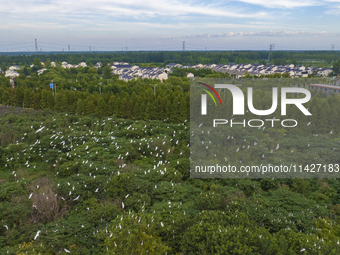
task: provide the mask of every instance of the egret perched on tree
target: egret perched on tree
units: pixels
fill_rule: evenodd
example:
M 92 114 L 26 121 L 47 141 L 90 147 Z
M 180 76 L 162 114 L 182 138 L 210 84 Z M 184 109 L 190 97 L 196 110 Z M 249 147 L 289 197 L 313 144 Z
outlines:
M 34 239 L 35 241 L 37 239 L 41 231 L 39 230 L 35 236 Z

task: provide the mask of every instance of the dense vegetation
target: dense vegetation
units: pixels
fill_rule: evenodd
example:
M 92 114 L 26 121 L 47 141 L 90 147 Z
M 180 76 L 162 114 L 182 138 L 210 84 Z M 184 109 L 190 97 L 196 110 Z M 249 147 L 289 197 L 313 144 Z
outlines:
M 30 78 L 23 75 L 15 79 L 16 85 L 15 89 L 10 87 L 9 80 L 3 76 L 0 76 L 0 103 L 6 105 L 19 106 L 28 108 L 41 109 L 47 108 L 59 111 L 67 111 L 86 115 L 94 113 L 98 116 L 109 116 L 113 114 L 119 117 L 126 118 L 143 119 L 147 120 L 151 119 L 162 120 L 167 119 L 171 122 L 183 121 L 188 118 L 189 114 L 189 93 L 188 93 L 190 82 L 188 78 L 182 79 L 175 77 L 171 77 L 162 83 L 158 80 L 137 80 L 127 83 L 109 75 L 103 78 L 98 75 L 97 70 L 93 68 L 64 69 L 62 68 L 52 68 L 45 72 L 39 77 L 32 74 Z M 57 94 L 53 95 L 54 92 L 50 89 L 50 82 L 53 81 L 56 85 Z
M 138 121 L 120 119 L 114 116 L 99 119 L 92 115 L 83 117 L 77 115 L 44 111 L 27 110 L 17 115 L 7 113 L 0 117 L 1 149 L 0 175 L 1 185 L 0 199 L 2 226 L 0 230 L 0 254 L 47 254 L 66 253 L 65 249 L 73 254 L 98 254 L 102 253 L 117 254 L 161 254 L 166 252 L 170 254 L 299 254 L 305 249 L 310 254 L 338 254 L 340 249 L 339 243 L 339 206 L 340 182 L 335 179 L 189 179 L 189 123 L 169 124 L 162 121 Z M 267 133 L 257 136 L 259 141 L 265 142 Z M 284 150 L 289 150 L 288 146 L 282 145 Z
M 176 69 L 169 79 L 162 82 L 158 80 L 140 79 L 124 82 L 105 70 L 108 66 L 99 71 L 92 67 L 64 69 L 59 67 L 51 67 L 39 76 L 35 73 L 30 73 L 30 77 L 23 74 L 15 79 L 15 90 L 11 87 L 9 79 L 0 74 L 0 104 L 37 109 L 50 109 L 60 112 L 71 112 L 80 115 L 88 115 L 94 113 L 99 117 L 115 115 L 122 118 L 145 120 L 164 120 L 171 123 L 176 123 L 189 119 L 190 99 L 189 92 L 190 80 L 182 75 L 182 69 Z M 324 95 L 319 96 L 310 105 L 328 104 L 328 107 L 323 107 L 323 112 L 321 117 L 334 124 L 333 119 L 325 116 L 336 116 L 339 103 L 337 99 L 331 100 L 322 99 Z M 280 81 L 280 86 L 289 86 L 293 84 L 307 84 L 315 82 L 327 82 L 326 80 L 305 78 L 296 80 L 288 79 L 273 80 Z M 195 71 L 195 75 L 207 78 L 228 78 L 228 74 L 221 74 L 204 69 Z M 270 107 L 270 95 L 266 94 L 261 100 L 262 107 Z M 262 88 L 263 79 L 254 80 L 248 79 L 248 84 L 255 84 Z M 49 87 L 52 80 L 56 87 L 57 94 Z M 234 83 L 240 82 L 234 79 Z M 314 115 L 317 119 L 320 115 Z M 25 69 L 20 71 L 24 73 Z
M 118 80 L 103 68 L 99 70 L 92 68 L 63 69 L 58 67 L 49 69 L 38 77 L 32 68 L 15 80 L 16 88 L 12 89 L 8 78 L 0 75 L 0 181 L 0 254 L 136 254 L 340 254 L 340 240 L 340 183 L 338 179 L 190 179 L 190 145 L 189 96 L 190 82 L 179 73 L 162 83 L 156 80 L 137 80 L 126 83 Z M 328 99 L 324 94 L 312 92 L 313 98 L 307 107 L 314 113 L 311 120 L 302 117 L 292 108 L 288 109 L 293 118 L 301 119 L 301 129 L 297 131 L 293 129 L 228 129 L 229 135 L 234 138 L 227 141 L 230 162 L 260 163 L 275 157 L 285 161 L 310 163 L 310 159 L 326 162 L 339 163 L 339 121 L 340 97 L 332 94 Z M 268 91 L 273 85 L 278 86 L 320 82 L 314 79 L 248 80 L 231 81 L 242 85 L 243 91 L 249 84 L 253 84 L 258 109 L 270 108 L 271 95 Z M 57 85 L 57 96 L 53 94 L 48 84 L 53 80 Z M 201 76 L 219 77 L 212 72 L 202 71 Z M 223 102 L 231 101 L 229 94 L 223 95 Z M 101 95 L 98 91 L 101 82 Z M 274 149 L 279 142 L 280 148 Z M 267 153 L 273 147 L 273 153 Z

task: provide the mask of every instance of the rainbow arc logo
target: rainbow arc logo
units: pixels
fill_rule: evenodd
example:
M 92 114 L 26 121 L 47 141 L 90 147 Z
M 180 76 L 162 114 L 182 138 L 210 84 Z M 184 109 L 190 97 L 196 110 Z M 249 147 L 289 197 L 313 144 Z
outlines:
M 201 82 L 197 82 L 202 85 L 203 85 L 211 90 L 217 97 L 218 98 L 221 105 L 222 107 L 222 102 L 220 97 L 215 89 L 209 85 Z M 211 92 L 206 89 L 199 87 L 197 87 L 197 88 L 202 90 L 206 92 L 213 100 L 215 104 L 216 107 L 217 105 L 216 101 L 215 99 Z

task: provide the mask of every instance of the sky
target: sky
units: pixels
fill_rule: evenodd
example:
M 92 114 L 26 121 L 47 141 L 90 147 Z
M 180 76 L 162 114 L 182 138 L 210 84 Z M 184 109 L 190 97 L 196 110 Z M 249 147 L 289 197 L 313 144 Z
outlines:
M 111 51 L 126 50 L 130 51 L 149 50 L 183 50 L 183 41 L 185 41 L 185 50 L 268 50 L 271 43 L 275 45 L 273 50 L 331 50 L 334 43 L 334 50 L 340 50 L 340 0 L 281 0 L 277 1 L 263 0 L 208 1 L 198 0 L 164 0 L 160 1 L 152 0 L 143 1 L 139 0 L 98 0 L 94 1 L 84 0 L 56 0 L 0 0 L 0 52 L 29 51 L 35 51 L 35 38 L 39 49 L 43 51 L 67 51 L 69 44 L 71 51 L 91 51 Z

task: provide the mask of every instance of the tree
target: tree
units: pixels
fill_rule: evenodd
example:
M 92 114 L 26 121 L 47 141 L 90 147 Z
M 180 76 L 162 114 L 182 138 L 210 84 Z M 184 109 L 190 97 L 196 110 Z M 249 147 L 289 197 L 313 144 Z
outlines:
M 34 68 L 33 66 L 34 71 L 41 69 L 42 67 L 40 58 L 36 58 L 35 60 L 34 58 Z
M 122 112 L 121 114 L 121 97 L 118 96 L 115 101 L 115 104 L 113 112 L 116 116 L 121 116 Z
M 24 92 L 23 108 L 24 107 L 28 108 L 31 107 L 32 101 L 32 97 L 33 91 L 30 91 L 32 90 L 26 88 Z
M 48 90 L 47 93 L 47 97 L 46 108 L 50 109 L 54 109 L 54 104 L 55 102 L 54 97 L 52 93 L 52 91 Z
M 133 115 L 135 119 L 143 119 L 144 109 L 145 111 L 145 105 L 142 98 L 140 97 L 139 96 L 134 106 L 134 108 Z
M 89 100 L 87 104 L 86 110 L 86 114 L 88 115 L 93 113 L 94 111 L 95 106 L 92 100 Z
M 44 88 L 41 93 L 40 106 L 41 109 L 45 109 L 47 105 L 47 92 Z
M 179 117 L 179 106 L 180 100 L 179 96 L 177 97 L 176 97 L 172 104 L 171 108 L 170 121 L 172 123 L 176 123 L 178 121 Z
M 66 89 L 65 93 L 62 93 L 59 98 L 60 98 L 59 112 L 60 111 L 67 111 L 70 106 L 68 102 L 68 98 L 69 94 L 67 90 Z
M 166 97 L 167 101 L 166 99 L 166 103 L 165 112 L 166 110 L 165 114 L 166 118 L 170 118 L 171 114 L 172 105 L 169 97 Z
M 83 104 L 83 100 L 82 99 L 78 99 L 77 104 L 76 113 L 79 115 L 83 114 L 82 106 Z
M 106 254 L 112 254 L 140 255 L 152 254 L 156 255 L 165 253 L 170 250 L 162 241 L 155 230 L 156 227 L 151 216 L 147 215 L 144 213 L 137 214 L 133 213 L 123 215 L 112 221 L 110 226 L 108 228 L 108 233 L 104 230 L 99 233 L 96 237 L 105 238 L 102 246 L 107 247 Z
M 333 74 L 336 75 L 340 74 L 340 60 L 338 60 L 338 61 L 333 63 L 333 68 L 332 66 Z
M 35 109 L 39 109 L 40 105 L 40 93 L 36 92 L 36 94 L 35 92 L 33 96 L 33 100 L 32 107 Z
M 143 119 L 147 121 L 150 120 L 151 113 L 152 109 L 151 103 L 149 102 L 148 101 L 145 108 L 144 117 Z
M 281 74 L 280 73 L 276 73 L 272 76 L 275 78 L 281 78 Z
M 110 66 L 107 66 L 103 67 L 103 78 L 106 79 L 111 79 L 113 77 L 112 70 Z
M 179 121 L 183 122 L 184 120 L 189 118 L 189 115 L 187 115 L 187 110 L 188 112 L 186 98 L 184 95 L 183 98 L 182 96 L 180 100 L 179 111 Z
M 96 114 L 99 118 L 100 117 L 106 116 L 107 112 L 106 114 L 106 105 L 104 100 L 103 97 L 100 97 L 100 99 L 98 101 L 96 109 Z
M 114 110 L 116 97 L 114 95 L 110 96 L 110 97 L 108 105 L 108 115 L 111 116 L 113 114 Z
M 50 59 L 47 59 L 45 62 L 45 66 L 46 68 L 50 68 L 51 67 L 51 63 Z
M 244 78 L 251 78 L 251 76 L 247 71 L 244 76 Z
M 15 91 L 14 102 L 16 106 L 20 106 L 21 107 L 23 102 L 24 96 L 24 91 L 22 87 L 19 87 L 15 89 Z
M 275 239 L 273 240 L 268 231 L 263 228 L 258 228 L 253 224 L 252 224 L 244 213 L 226 213 L 214 210 L 212 211 L 205 211 L 198 215 L 194 225 L 192 226 L 185 232 L 181 241 L 181 251 L 185 254 L 255 254 L 259 251 L 263 252 L 260 254 L 277 254 L 264 252 L 265 248 L 270 248 L 274 250 Z
M 89 68 L 88 69 L 87 74 L 91 77 L 95 75 L 97 75 L 97 70 L 95 68 L 91 67 Z

